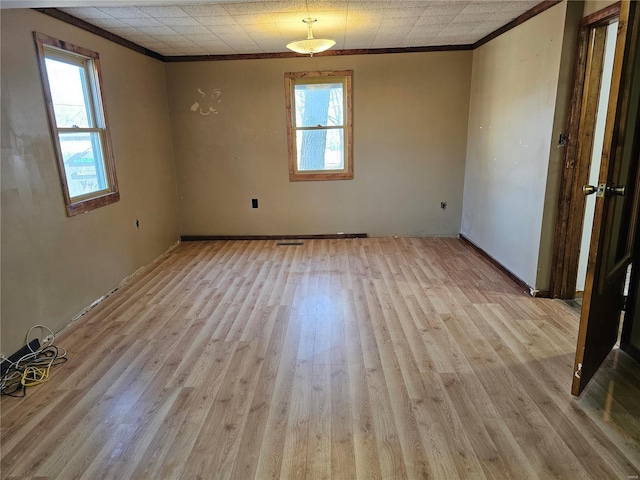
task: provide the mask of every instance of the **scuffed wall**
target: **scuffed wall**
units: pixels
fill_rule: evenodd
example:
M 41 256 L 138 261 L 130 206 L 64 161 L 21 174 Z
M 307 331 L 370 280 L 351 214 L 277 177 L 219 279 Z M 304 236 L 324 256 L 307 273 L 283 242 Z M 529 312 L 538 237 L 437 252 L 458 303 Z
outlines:
M 183 235 L 243 235 L 361 233 L 383 235 L 456 236 L 459 232 L 466 143 L 471 65 L 471 51 L 381 55 L 208 62 L 170 63 L 166 66 Z M 354 180 L 290 182 L 288 176 L 284 81 L 284 72 L 353 69 L 354 139 Z M 251 198 L 259 199 L 259 209 L 251 209 Z M 440 209 L 440 202 L 448 202 L 445 210 Z
M 167 250 L 179 237 L 175 179 L 163 64 L 91 34 L 31 10 L 3 10 L 1 18 L 2 119 L 1 130 L 2 233 L 1 240 L 1 353 L 10 355 L 23 345 L 27 330 L 34 324 L 44 324 L 57 331 L 91 303 L 118 285 L 123 279 Z M 67 218 L 49 129 L 32 34 L 34 30 L 96 51 L 100 54 L 105 102 L 110 127 L 121 197 L 120 202 L 75 217 Z M 136 228 L 136 219 L 140 220 L 140 229 Z
M 564 34 L 566 2 L 563 2 L 500 36 L 474 51 L 462 223 L 462 233 L 531 287 L 536 287 L 551 149 Z M 549 208 L 558 208 L 551 202 L 546 202 Z M 546 234 L 553 234 L 552 227 Z

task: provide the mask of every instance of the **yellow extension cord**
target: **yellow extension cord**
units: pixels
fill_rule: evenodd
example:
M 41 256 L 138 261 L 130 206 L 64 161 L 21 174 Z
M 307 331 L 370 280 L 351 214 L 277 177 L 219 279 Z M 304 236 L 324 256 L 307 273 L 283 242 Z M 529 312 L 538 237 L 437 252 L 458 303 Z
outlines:
M 38 385 L 45 382 L 49 379 L 49 374 L 50 366 L 46 368 L 43 368 L 35 366 L 27 366 L 22 376 L 21 383 L 24 387 Z

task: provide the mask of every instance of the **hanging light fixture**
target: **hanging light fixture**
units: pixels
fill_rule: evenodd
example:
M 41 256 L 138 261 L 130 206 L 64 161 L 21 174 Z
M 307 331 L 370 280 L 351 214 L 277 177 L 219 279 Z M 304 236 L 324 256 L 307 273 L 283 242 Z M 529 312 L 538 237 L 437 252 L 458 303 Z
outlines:
M 312 23 L 316 22 L 317 20 L 313 18 L 306 18 L 302 20 L 308 27 L 308 37 L 302 40 L 294 41 L 286 45 L 287 48 L 295 52 L 303 54 L 310 54 L 311 57 L 316 53 L 322 52 L 334 46 L 336 42 L 331 39 L 321 39 L 313 37 L 312 27 Z

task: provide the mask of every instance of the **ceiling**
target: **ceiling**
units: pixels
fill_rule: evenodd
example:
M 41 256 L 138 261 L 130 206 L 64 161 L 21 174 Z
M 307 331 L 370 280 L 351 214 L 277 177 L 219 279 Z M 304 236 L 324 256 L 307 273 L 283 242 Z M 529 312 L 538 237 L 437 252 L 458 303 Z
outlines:
M 540 0 L 421 0 L 223 0 L 203 2 L 179 0 L 133 1 L 27 1 L 3 1 L 6 7 L 16 3 L 22 6 L 54 6 L 67 13 L 164 56 L 251 54 L 286 52 L 285 44 L 306 37 L 307 31 L 302 19 L 309 16 L 318 19 L 313 28 L 315 37 L 331 38 L 336 41 L 335 49 L 345 50 L 460 45 L 472 44 L 498 29 L 538 4 Z

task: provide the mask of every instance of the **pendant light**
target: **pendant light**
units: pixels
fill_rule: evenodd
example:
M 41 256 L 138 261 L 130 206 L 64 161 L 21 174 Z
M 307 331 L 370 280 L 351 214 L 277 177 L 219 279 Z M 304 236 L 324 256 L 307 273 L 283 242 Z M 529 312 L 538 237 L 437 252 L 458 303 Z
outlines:
M 318 20 L 311 18 L 306 18 L 301 21 L 307 24 L 308 30 L 308 35 L 306 39 L 294 41 L 286 45 L 287 48 L 295 52 L 303 54 L 310 54 L 311 57 L 316 53 L 326 51 L 337 43 L 331 39 L 321 39 L 313 37 L 312 24 Z

